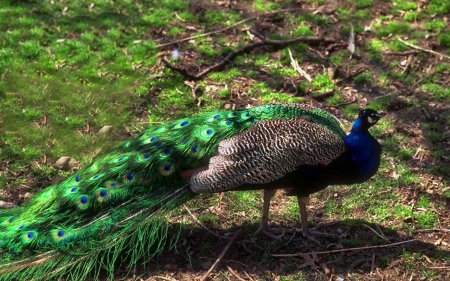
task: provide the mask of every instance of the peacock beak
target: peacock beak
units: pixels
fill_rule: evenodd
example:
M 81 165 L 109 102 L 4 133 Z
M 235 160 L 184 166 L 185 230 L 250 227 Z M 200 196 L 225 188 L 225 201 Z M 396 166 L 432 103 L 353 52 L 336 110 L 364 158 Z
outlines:
M 376 115 L 377 115 L 378 118 L 380 118 L 386 115 L 386 113 L 382 111 L 378 111 Z

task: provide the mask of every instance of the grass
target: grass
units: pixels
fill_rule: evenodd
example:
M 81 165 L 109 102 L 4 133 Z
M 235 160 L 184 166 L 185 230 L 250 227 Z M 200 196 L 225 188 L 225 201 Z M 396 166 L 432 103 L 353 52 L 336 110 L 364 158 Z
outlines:
M 430 104 L 447 105 L 450 101 L 450 91 L 444 82 L 450 70 L 450 64 L 444 60 L 431 64 L 437 58 L 425 53 L 414 54 L 415 60 L 409 70 L 404 71 L 401 62 L 406 56 L 387 56 L 386 51 L 403 52 L 411 49 L 397 39 L 402 38 L 416 45 L 428 48 L 424 43 L 431 37 L 435 51 L 449 54 L 450 34 L 446 29 L 445 15 L 450 14 L 450 6 L 445 1 L 433 0 L 419 6 L 413 1 L 399 0 L 389 1 L 384 14 L 374 13 L 378 1 L 349 1 L 335 9 L 337 24 L 327 15 L 309 12 L 269 15 L 266 20 L 274 24 L 262 32 L 270 38 L 291 38 L 297 36 L 327 35 L 345 41 L 350 29 L 348 22 L 353 23 L 357 37 L 357 51 L 361 56 L 361 62 L 351 58 L 345 47 L 326 55 L 323 46 L 289 45 L 294 56 L 312 77 L 312 83 L 307 82 L 292 69 L 287 49 L 264 48 L 242 55 L 219 72 L 215 72 L 199 83 L 200 89 L 193 98 L 191 85 L 181 75 L 159 65 L 162 52 L 172 53 L 175 48 L 183 55 L 172 63 L 185 66 L 192 74 L 214 63 L 233 50 L 250 42 L 250 37 L 243 31 L 256 23 L 250 21 L 222 33 L 196 38 L 167 47 L 158 47 L 164 43 L 230 26 L 250 16 L 251 11 L 243 12 L 216 5 L 169 0 L 158 1 L 116 2 L 97 0 L 88 5 L 82 1 L 1 1 L 0 6 L 0 25 L 3 31 L 0 36 L 0 103 L 1 161 L 16 173 L 33 175 L 19 177 L 12 173 L 0 171 L 0 188 L 30 186 L 32 192 L 71 173 L 51 169 L 51 164 L 61 156 L 71 156 L 85 166 L 97 155 L 106 151 L 129 137 L 128 131 L 135 132 L 147 126 L 209 110 L 215 110 L 234 103 L 244 106 L 255 101 L 259 103 L 304 101 L 315 95 L 330 91 L 335 93 L 322 102 L 327 105 L 340 105 L 349 101 L 346 86 L 358 89 L 362 101 L 367 97 L 371 108 L 392 111 L 392 116 L 381 121 L 373 131 L 374 135 L 383 141 L 384 155 L 378 177 L 361 185 L 332 187 L 314 196 L 315 202 L 325 202 L 323 210 L 325 219 L 346 221 L 345 227 L 358 231 L 363 223 L 374 223 L 410 233 L 419 228 L 430 228 L 438 226 L 440 207 L 435 196 L 428 195 L 414 167 L 418 161 L 417 145 L 409 142 L 414 132 L 404 133 L 398 128 L 409 123 L 396 113 L 411 110 L 415 116 Z M 260 220 L 261 192 L 226 193 L 220 203 L 216 197 L 206 196 L 190 203 L 189 207 L 201 209 L 198 219 L 209 227 L 224 228 L 249 224 L 255 229 Z M 436 164 L 425 169 L 425 173 L 438 177 L 448 186 L 449 169 L 441 160 L 448 156 L 447 133 L 450 117 L 444 106 L 439 120 L 421 121 L 420 128 L 427 143 L 424 159 L 432 159 Z M 298 216 L 297 200 L 275 198 L 273 204 L 284 203 L 270 218 L 277 222 L 296 224 Z M 262 13 L 291 7 L 289 1 L 275 1 L 244 1 L 252 10 Z M 308 271 L 292 272 L 298 266 L 291 261 L 280 280 L 309 280 Z M 356 103 L 332 109 L 350 122 L 359 113 Z M 209 206 L 226 204 L 225 220 L 215 213 L 210 213 L 197 203 L 206 201 Z M 359 63 L 369 65 L 368 70 L 350 79 L 344 79 Z M 336 81 L 328 76 L 323 69 L 331 64 L 341 71 Z M 365 245 L 367 241 L 357 238 L 343 240 L 343 246 L 349 247 Z M 405 190 L 414 188 L 419 195 L 409 202 L 403 202 Z M 114 132 L 103 136 L 95 133 L 104 125 L 113 125 Z M 404 251 L 400 256 L 406 263 L 422 259 Z M 395 256 L 377 257 L 380 266 L 391 264 Z M 421 100 L 406 91 L 409 86 L 421 92 Z M 436 278 L 433 272 L 423 270 L 421 276 L 427 279 Z M 403 99 L 405 108 L 395 109 L 398 96 Z M 307 0 L 316 8 L 326 1 Z M 295 93 L 285 91 L 285 85 L 294 85 Z M 439 199 L 449 200 L 450 192 L 446 190 Z M 275 263 L 274 258 L 266 254 L 264 262 Z M 207 245 L 202 254 L 211 252 Z M 343 26 L 339 31 L 331 26 Z

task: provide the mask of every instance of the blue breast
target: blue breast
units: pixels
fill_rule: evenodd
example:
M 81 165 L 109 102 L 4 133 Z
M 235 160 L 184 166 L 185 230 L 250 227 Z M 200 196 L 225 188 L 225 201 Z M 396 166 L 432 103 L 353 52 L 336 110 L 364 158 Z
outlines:
M 374 175 L 377 171 L 380 163 L 381 151 L 381 146 L 375 138 L 367 131 L 363 132 L 359 131 L 352 131 L 346 138 L 345 140 L 348 150 L 352 157 L 352 159 L 356 165 L 359 175 L 361 181 L 365 181 Z

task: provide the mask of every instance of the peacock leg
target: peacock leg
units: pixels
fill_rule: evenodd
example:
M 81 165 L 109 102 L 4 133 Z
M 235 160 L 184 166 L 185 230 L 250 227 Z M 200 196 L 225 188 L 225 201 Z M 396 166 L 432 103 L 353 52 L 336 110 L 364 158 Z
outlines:
M 270 202 L 271 198 L 275 195 L 277 190 L 275 189 L 264 189 L 264 194 L 263 199 L 264 197 L 263 208 L 263 213 L 262 217 L 261 226 L 256 232 L 255 235 L 259 235 L 262 233 L 271 238 L 279 240 L 281 237 L 274 234 L 268 225 L 268 215 L 270 206 Z
M 338 236 L 331 234 L 315 231 L 313 227 L 313 230 L 310 230 L 308 226 L 307 220 L 307 216 L 308 216 L 306 207 L 310 202 L 310 198 L 311 197 L 307 196 L 305 197 L 297 197 L 301 218 L 301 224 L 302 228 L 301 231 L 304 237 L 320 245 L 320 242 L 313 237 L 314 235 L 318 236 L 322 236 L 332 238 L 338 238 Z

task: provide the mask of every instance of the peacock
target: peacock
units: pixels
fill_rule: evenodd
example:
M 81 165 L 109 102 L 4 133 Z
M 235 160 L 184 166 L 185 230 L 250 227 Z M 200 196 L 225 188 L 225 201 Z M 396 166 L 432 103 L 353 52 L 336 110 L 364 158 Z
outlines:
M 343 130 L 335 117 L 320 109 L 307 104 L 270 104 L 246 109 L 201 113 L 193 117 L 167 122 L 156 128 L 149 128 L 93 162 L 65 180 L 43 190 L 25 206 L 0 211 L 0 280 L 40 280 L 64 278 L 73 280 L 98 279 L 101 271 L 107 273 L 113 279 L 114 267 L 126 259 L 129 271 L 139 262 L 145 261 L 176 243 L 177 236 L 170 235 L 165 215 L 201 193 L 264 189 L 264 203 L 261 232 L 273 235 L 267 224 L 270 199 L 275 189 L 286 189 L 289 195 L 297 196 L 300 209 L 302 231 L 305 236 L 311 239 L 314 233 L 308 230 L 306 206 L 308 196 L 332 184 L 352 184 L 366 181 L 376 173 L 380 162 L 381 146 L 368 130 L 385 114 L 371 109 L 361 111 L 348 136 Z

